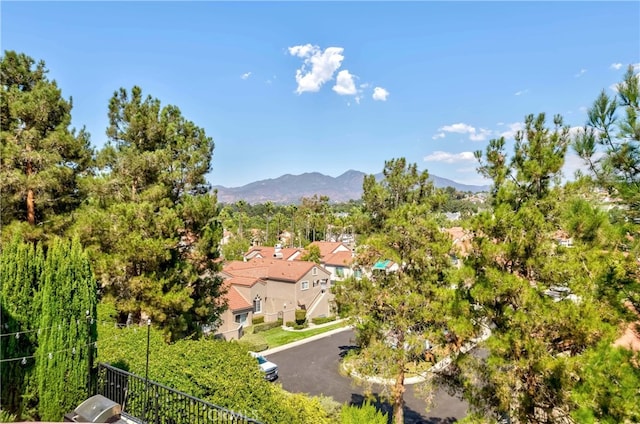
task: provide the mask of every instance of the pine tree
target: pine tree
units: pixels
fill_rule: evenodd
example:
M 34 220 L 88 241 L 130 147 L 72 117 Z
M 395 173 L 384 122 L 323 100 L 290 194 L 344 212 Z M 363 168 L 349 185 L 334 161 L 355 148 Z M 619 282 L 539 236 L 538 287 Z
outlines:
M 355 265 L 369 271 L 378 260 L 391 261 L 399 266 L 397 271 L 374 270 L 361 278 L 350 278 L 335 287 L 337 305 L 354 320 L 361 350 L 349 362 L 357 373 L 391 379 L 394 383 L 385 389 L 393 405 L 393 418 L 396 423 L 403 423 L 404 387 L 405 377 L 412 364 L 424 368 L 434 363 L 425 361 L 425 356 L 434 353 L 438 361 L 448 353 L 456 353 L 464 342 L 478 331 L 468 318 L 470 305 L 458 295 L 451 285 L 457 281 L 451 255 L 452 243 L 447 233 L 440 228 L 434 215 L 437 193 L 427 181 L 429 175 L 426 171 L 418 175 L 414 164 L 407 167 L 404 159 L 388 161 L 385 165 L 385 179 L 378 183 L 368 180 L 364 186 L 364 199 L 379 199 L 374 202 L 364 200 L 371 220 L 371 233 L 358 250 Z M 423 387 L 425 400 L 432 397 L 432 386 L 427 382 Z
M 47 78 L 48 71 L 42 61 L 37 63 L 28 56 L 7 50 L 0 61 L 1 94 L 0 99 L 0 119 L 2 123 L 0 134 L 0 189 L 3 199 L 0 217 L 0 225 L 5 226 L 14 221 L 26 222 L 33 227 L 36 223 L 45 224 L 54 231 L 60 232 L 61 217 L 76 208 L 83 199 L 78 183 L 79 178 L 88 168 L 91 158 L 88 135 L 84 130 L 78 131 L 70 130 L 72 101 L 63 99 L 56 82 Z
M 144 97 L 139 87 L 133 87 L 130 92 L 124 89 L 115 92 L 109 104 L 108 145 L 99 152 L 97 162 L 101 173 L 90 181 L 90 196 L 78 217 L 74 230 L 92 254 L 94 268 L 106 296 L 114 300 L 123 322 L 142 321 L 149 317 L 166 330 L 167 336 L 172 339 L 200 334 L 201 325 L 215 323 L 224 305 L 220 300 L 221 280 L 216 276 L 219 241 L 222 237 L 222 227 L 218 220 L 217 196 L 209 193 L 205 175 L 209 170 L 214 143 L 204 130 L 184 118 L 178 108 L 170 105 L 162 107 L 159 100 L 150 96 Z
M 503 139 L 491 141 L 485 153 L 475 153 L 481 162 L 480 173 L 493 180 L 493 211 L 480 213 L 473 222 L 474 237 L 472 253 L 466 263 L 473 275 L 473 285 L 467 290 L 471 301 L 477 305 L 478 319 L 487 319 L 493 324 L 493 333 L 486 343 L 488 357 L 483 359 L 470 355 L 461 359 L 457 365 L 464 375 L 462 383 L 470 396 L 473 412 L 482 417 L 509 417 L 512 422 L 548 422 L 566 418 L 576 408 L 570 395 L 577 376 L 581 374 L 581 356 L 601 340 L 611 341 L 615 333 L 616 314 L 598 298 L 599 288 L 609 266 L 613 265 L 617 257 L 589 247 L 602 222 L 592 210 L 584 213 L 594 216 L 592 229 L 580 230 L 563 219 L 563 193 L 559 177 L 569 139 L 567 130 L 559 116 L 555 116 L 553 129 L 546 128 L 544 114 L 526 117 L 524 130 L 518 133 L 513 156 L 508 161 Z M 568 229 L 579 234 L 584 245 L 575 250 L 559 247 L 554 239 L 556 231 Z M 575 202 L 576 212 L 584 206 Z

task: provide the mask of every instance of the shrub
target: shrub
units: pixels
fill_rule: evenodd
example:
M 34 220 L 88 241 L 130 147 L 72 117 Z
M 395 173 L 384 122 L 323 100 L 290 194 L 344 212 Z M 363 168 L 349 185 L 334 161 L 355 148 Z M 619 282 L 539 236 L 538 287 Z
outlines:
M 375 406 L 368 401 L 365 401 L 361 407 L 353 405 L 343 405 L 341 413 L 341 424 L 358 424 L 362 423 L 375 424 L 387 424 L 388 421 L 387 414 L 377 410 Z
M 161 332 L 152 327 L 150 340 L 151 352 L 149 371 L 149 379 L 160 383 L 228 409 L 248 415 L 264 423 L 303 423 L 326 424 L 330 422 L 325 411 L 317 399 L 313 399 L 301 394 L 288 394 L 280 386 L 266 381 L 254 358 L 250 357 L 240 343 L 206 339 L 194 340 L 180 340 L 170 345 L 164 342 Z M 146 351 L 146 331 L 136 331 L 132 328 L 118 329 L 110 325 L 99 325 L 99 361 L 117 364 L 140 376 L 145 375 L 145 355 L 140 353 Z M 184 418 L 179 411 L 166 409 L 164 417 L 167 422 L 184 422 Z
M 330 420 L 335 423 L 340 423 L 340 417 L 343 404 L 337 401 L 331 396 L 320 395 L 318 396 L 314 396 L 314 399 L 317 399 L 320 405 L 327 415 Z
M 335 316 L 331 316 L 329 317 L 317 317 L 312 319 L 312 322 L 317 325 L 337 320 Z
M 259 324 L 253 326 L 254 328 L 254 333 L 257 333 L 266 331 L 277 327 L 282 326 L 282 319 L 278 319 L 277 321 Z
M 246 334 L 237 342 L 248 350 L 257 352 L 265 350 L 268 348 L 268 344 L 266 340 L 263 335 L 259 334 Z
M 286 323 L 286 327 L 289 327 L 293 328 L 296 324 L 296 322 L 294 321 L 287 321 Z
M 303 324 L 306 320 L 306 310 L 301 309 L 297 309 L 295 312 L 295 320 L 298 325 L 299 325 Z
M 257 316 L 252 318 L 252 324 L 257 325 L 255 324 L 260 324 L 264 323 L 264 316 Z

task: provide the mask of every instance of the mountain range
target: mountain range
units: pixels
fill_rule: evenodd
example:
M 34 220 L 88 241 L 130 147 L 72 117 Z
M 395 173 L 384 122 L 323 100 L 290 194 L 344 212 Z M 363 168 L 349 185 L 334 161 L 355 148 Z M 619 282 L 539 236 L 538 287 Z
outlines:
M 258 204 L 270 201 L 276 204 L 299 204 L 302 197 L 311 197 L 315 194 L 328 196 L 331 203 L 339 203 L 360 199 L 363 193 L 362 185 L 366 174 L 360 171 L 350 170 L 337 177 L 331 177 L 318 172 L 305 173 L 298 175 L 286 174 L 274 179 L 266 179 L 250 183 L 240 187 L 226 187 L 218 185 L 211 187 L 218 192 L 218 202 L 228 204 L 243 200 L 250 204 Z M 489 190 L 489 186 L 466 185 L 441 177 L 430 175 L 431 179 L 436 187 L 442 188 L 450 186 L 459 191 L 480 192 Z M 383 173 L 375 175 L 378 180 L 382 179 Z

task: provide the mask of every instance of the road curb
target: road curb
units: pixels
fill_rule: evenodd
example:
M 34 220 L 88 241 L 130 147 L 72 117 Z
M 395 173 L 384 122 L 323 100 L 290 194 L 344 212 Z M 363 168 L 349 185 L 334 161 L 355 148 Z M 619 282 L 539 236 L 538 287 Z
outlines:
M 279 352 L 298 346 L 314 341 L 348 330 L 352 329 L 352 326 L 348 325 L 343 327 L 342 327 L 322 333 L 306 338 L 280 346 L 259 352 L 264 356 Z

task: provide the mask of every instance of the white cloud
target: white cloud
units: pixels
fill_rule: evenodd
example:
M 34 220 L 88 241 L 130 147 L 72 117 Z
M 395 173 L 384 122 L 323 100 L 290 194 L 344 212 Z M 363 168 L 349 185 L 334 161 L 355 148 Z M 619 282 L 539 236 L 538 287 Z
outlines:
M 505 131 L 499 134 L 500 136 L 505 138 L 506 139 L 513 139 L 518 131 L 524 129 L 524 123 L 520 122 L 514 122 L 516 123 L 507 124 L 508 130 Z
M 350 74 L 348 70 L 342 70 L 337 74 L 336 83 L 332 89 L 339 95 L 353 95 L 357 93 L 357 90 L 354 81 L 354 75 Z
M 583 69 L 585 68 L 582 69 L 576 74 L 575 75 L 576 78 L 578 78 L 585 74 L 587 71 L 587 69 Z
M 386 101 L 390 93 L 385 89 L 381 87 L 375 87 L 374 90 L 372 97 L 374 100 L 381 101 Z
M 366 88 L 368 88 L 370 84 L 368 83 L 363 83 L 362 85 L 361 83 L 359 87 L 363 89 Z
M 515 96 L 519 96 L 525 94 L 529 92 L 529 89 L 523 89 L 525 90 L 516 91 L 518 92 L 514 93 Z
M 251 72 L 247 72 L 241 75 L 241 79 L 245 80 L 249 78 L 250 77 L 252 73 Z
M 576 126 L 574 126 L 569 128 L 569 137 L 573 138 L 582 133 L 584 129 L 584 127 Z
M 431 154 L 424 157 L 424 162 L 435 162 L 454 163 L 475 161 L 476 160 L 473 152 L 468 152 L 453 153 L 441 151 L 436 151 Z
M 617 89 L 618 83 L 613 83 L 615 84 L 611 84 L 608 88 L 613 91 L 617 93 L 618 91 L 618 87 Z
M 288 47 L 289 54 L 303 59 L 303 64 L 301 68 L 296 70 L 296 81 L 298 85 L 296 91 L 299 94 L 306 92 L 316 92 L 320 90 L 321 86 L 332 79 L 334 74 L 341 65 L 344 58 L 343 53 L 344 49 L 340 47 L 328 47 L 323 51 L 318 46 L 308 44 Z
M 449 133 L 468 134 L 471 141 L 483 141 L 487 139 L 492 133 L 492 131 L 487 129 L 481 128 L 477 131 L 475 127 L 464 123 L 457 123 L 450 125 L 444 126 L 438 129 L 439 133 L 437 138 L 443 138 L 445 134 L 443 133 Z M 433 137 L 436 139 L 436 136 Z
M 433 136 L 432 137 L 433 140 L 444 138 L 446 136 L 444 132 L 440 132 L 438 133 Z
M 439 129 L 439 131 L 458 133 L 473 133 L 475 132 L 475 128 L 469 125 L 462 123 L 458 123 L 450 125 L 444 126 Z
M 622 69 L 624 66 L 626 70 L 626 67 L 621 63 L 614 63 L 610 65 L 610 67 L 611 69 L 618 70 Z M 633 63 L 635 64 L 630 64 L 634 72 L 640 72 L 640 63 Z
M 487 129 L 481 128 L 478 132 L 474 132 L 469 135 L 470 140 L 473 141 L 483 141 L 487 139 L 492 133 L 492 131 Z
M 288 49 L 290 54 L 294 56 L 298 56 L 299 57 L 304 58 L 315 52 L 319 50 L 319 46 L 314 46 L 310 44 L 305 44 L 307 45 L 301 45 L 290 47 Z

